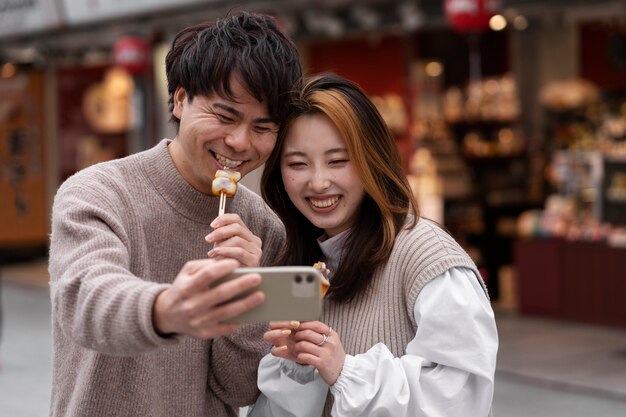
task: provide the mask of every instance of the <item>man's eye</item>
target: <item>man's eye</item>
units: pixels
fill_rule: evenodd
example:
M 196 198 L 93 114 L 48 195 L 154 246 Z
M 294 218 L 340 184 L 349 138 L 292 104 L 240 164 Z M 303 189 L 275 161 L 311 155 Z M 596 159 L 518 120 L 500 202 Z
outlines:
M 258 134 L 272 133 L 276 133 L 277 131 L 277 129 L 273 127 L 267 126 L 255 126 L 254 128 L 255 132 L 260 133 Z
M 216 116 L 222 121 L 226 123 L 230 123 L 234 122 L 234 118 L 233 120 L 232 118 L 222 114 L 216 113 Z

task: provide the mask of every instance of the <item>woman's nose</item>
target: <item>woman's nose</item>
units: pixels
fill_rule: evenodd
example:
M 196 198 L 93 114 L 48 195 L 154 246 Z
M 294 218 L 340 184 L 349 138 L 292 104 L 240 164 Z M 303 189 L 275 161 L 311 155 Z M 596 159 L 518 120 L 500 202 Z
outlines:
M 323 191 L 329 188 L 331 183 L 330 177 L 329 177 L 328 173 L 323 170 L 316 170 L 312 178 L 310 179 L 309 184 L 310 188 L 314 191 L 319 192 Z

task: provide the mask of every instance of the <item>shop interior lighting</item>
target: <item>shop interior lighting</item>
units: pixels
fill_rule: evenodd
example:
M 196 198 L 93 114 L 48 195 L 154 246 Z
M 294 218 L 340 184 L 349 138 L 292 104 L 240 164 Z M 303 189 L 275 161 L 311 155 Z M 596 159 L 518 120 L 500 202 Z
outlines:
M 331 37 L 339 37 L 343 34 L 345 29 L 342 21 L 332 14 L 318 11 L 311 10 L 304 13 L 304 21 L 309 32 L 313 34 L 323 35 L 327 35 Z
M 424 68 L 425 73 L 430 77 L 434 78 L 438 77 L 442 74 L 443 70 L 443 67 L 441 63 L 437 61 L 431 61 L 426 64 Z
M 417 29 L 422 25 L 424 21 L 424 17 L 423 15 L 415 3 L 410 1 L 399 4 L 397 8 L 399 17 L 402 25 L 405 30 L 412 31 Z
M 497 31 L 501 31 L 505 29 L 507 25 L 507 23 L 506 19 L 503 15 L 497 14 L 493 16 L 492 16 L 490 20 L 489 21 L 489 26 L 492 30 Z
M 521 15 L 519 15 L 513 18 L 513 27 L 517 30 L 522 31 L 527 29 L 528 27 L 528 21 L 525 16 Z
M 372 9 L 365 6 L 361 6 L 357 5 L 350 9 L 350 16 L 358 25 L 367 30 L 374 30 L 380 26 L 380 16 Z
M 16 75 L 17 71 L 17 68 L 15 64 L 11 63 L 5 63 L 0 69 L 0 76 L 1 78 L 6 79 L 10 78 Z

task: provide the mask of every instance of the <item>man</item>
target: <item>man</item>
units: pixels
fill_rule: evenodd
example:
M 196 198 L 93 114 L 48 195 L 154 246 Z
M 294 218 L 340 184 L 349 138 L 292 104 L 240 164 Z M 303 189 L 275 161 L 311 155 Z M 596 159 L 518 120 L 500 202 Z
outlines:
M 166 59 L 170 109 L 179 131 L 173 140 L 163 140 L 153 148 L 125 158 L 96 165 L 75 174 L 60 187 L 54 202 L 50 254 L 50 266 L 54 348 L 51 416 L 234 416 L 238 407 L 253 403 L 257 396 L 256 377 L 258 361 L 270 348 L 262 340 L 263 326 L 222 324 L 226 320 L 263 302 L 263 294 L 258 291 L 238 301 L 228 302 L 232 297 L 255 286 L 261 277 L 250 274 L 216 287 L 211 284 L 240 265 L 262 265 L 277 255 L 285 233 L 279 220 L 255 194 L 241 185 L 227 205 L 227 214 L 217 217 L 219 198 L 211 195 L 211 185 L 217 169 L 236 170 L 243 176 L 265 162 L 274 147 L 277 129 L 285 116 L 291 92 L 302 76 L 296 48 L 267 16 L 244 13 L 211 23 L 191 27 L 178 34 Z

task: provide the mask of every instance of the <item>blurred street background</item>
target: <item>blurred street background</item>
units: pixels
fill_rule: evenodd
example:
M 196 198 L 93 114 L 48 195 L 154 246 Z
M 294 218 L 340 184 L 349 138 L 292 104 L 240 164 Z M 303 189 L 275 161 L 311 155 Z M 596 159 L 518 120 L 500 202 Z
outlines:
M 175 34 L 184 27 L 242 10 L 271 13 L 297 45 L 306 74 L 333 70 L 359 83 L 378 107 L 393 132 L 422 215 L 442 223 L 472 256 L 486 281 L 496 314 L 501 341 L 494 409 L 495 417 L 626 416 L 626 103 L 626 0 L 329 0 L 310 2 L 299 0 L 149 0 L 121 2 L 82 0 L 29 1 L 0 0 L 0 417 L 46 416 L 50 389 L 50 307 L 46 261 L 51 203 L 58 186 L 72 174 L 90 165 L 146 149 L 175 133 L 168 114 L 164 59 Z M 257 191 L 261 170 L 244 177 L 243 183 Z

